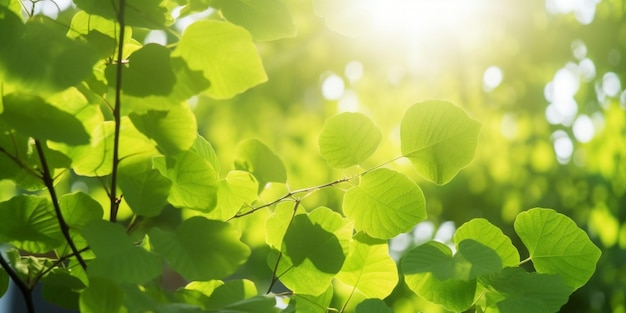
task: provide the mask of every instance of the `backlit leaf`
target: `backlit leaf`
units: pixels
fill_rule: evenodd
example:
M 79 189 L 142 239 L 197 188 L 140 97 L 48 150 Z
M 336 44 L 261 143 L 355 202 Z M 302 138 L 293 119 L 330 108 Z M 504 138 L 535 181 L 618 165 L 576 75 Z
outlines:
M 125 11 L 125 23 L 129 26 L 152 28 L 162 28 L 171 23 L 172 19 L 167 8 L 165 6 L 165 2 L 161 0 L 127 0 Z M 91 14 L 98 15 L 111 20 L 117 20 L 117 14 L 118 10 L 116 2 L 93 0 L 76 0 L 75 3 L 79 8 Z
M 80 294 L 79 302 L 80 312 L 85 313 L 123 313 L 127 311 L 123 307 L 123 303 L 124 295 L 122 289 L 120 288 L 110 281 L 103 278 L 90 278 L 89 287 Z
M 241 208 L 245 204 L 252 204 L 253 201 L 257 199 L 258 182 L 256 180 L 249 172 L 234 170 L 229 172 L 224 180 L 222 180 L 218 183 L 217 198 L 217 207 L 206 215 L 207 218 L 221 220 L 226 220 L 234 216 Z
M 231 22 L 247 29 L 253 36 L 257 40 L 273 40 L 288 37 L 292 37 L 296 35 L 296 29 L 291 15 L 287 6 L 279 0 L 215 0 L 212 5 L 220 10 L 226 19 Z
M 515 230 L 528 250 L 534 266 L 538 273 L 559 274 L 567 284 L 575 290 L 585 284 L 593 274 L 601 254 L 600 250 L 592 243 L 587 234 L 574 223 L 570 218 L 551 209 L 535 208 L 519 214 L 514 223 Z
M 20 17 L 4 6 L 0 6 L 0 30 L 0 42 L 4 43 L 0 47 L 0 80 L 12 83 L 17 83 L 21 92 L 49 93 L 63 90 L 80 82 L 88 76 L 97 60 L 96 51 L 89 45 L 66 37 L 67 27 L 60 23 L 42 15 L 38 15 L 29 19 L 27 23 L 23 24 Z
M 499 255 L 503 267 L 510 267 L 517 266 L 520 261 L 519 251 L 513 245 L 510 238 L 503 234 L 499 228 L 490 223 L 486 219 L 476 218 L 464 224 L 458 228 L 454 235 L 454 241 L 457 245 L 464 240 L 469 239 L 473 240 L 481 244 L 494 250 Z
M 259 188 L 263 188 L 267 182 L 274 182 L 285 183 L 287 178 L 285 166 L 280 158 L 263 143 L 255 139 L 248 139 L 248 140 L 241 142 L 238 147 L 237 156 L 235 160 L 235 169 L 244 170 L 253 174 L 259 182 Z
M 42 297 L 49 302 L 70 310 L 79 310 L 79 299 L 80 291 L 87 286 L 78 278 L 72 275 L 67 269 L 57 268 L 42 279 Z
M 393 313 L 392 309 L 387 306 L 383 300 L 377 299 L 368 299 L 358 304 L 356 308 L 355 313 Z
M 72 145 L 79 145 L 89 143 L 89 136 L 80 122 L 74 116 L 51 105 L 40 97 L 26 94 L 13 93 L 3 97 L 4 111 L 0 116 L 3 121 L 25 135 L 33 137 L 40 140 L 49 140 L 66 143 Z
M 319 295 L 315 296 L 300 294 L 295 294 L 295 308 L 296 312 L 301 313 L 324 313 L 328 312 L 328 308 L 332 299 L 333 295 L 333 288 L 331 284 L 326 291 Z
M 159 149 L 164 155 L 174 155 L 189 150 L 196 140 L 198 130 L 195 116 L 191 110 L 186 104 L 180 106 L 171 108 L 167 111 L 149 111 L 144 114 L 137 114 L 131 113 L 129 117 L 137 129 L 148 137 L 156 141 Z
M 263 65 L 250 35 L 244 28 L 225 22 L 202 20 L 192 24 L 185 30 L 176 50 L 173 52 L 173 56 L 181 56 L 187 63 L 192 70 L 202 70 L 205 77 L 212 83 L 206 94 L 212 97 L 220 99 L 229 98 L 267 80 Z
M 190 149 L 190 151 L 194 152 L 209 162 L 215 170 L 217 176 L 220 171 L 220 162 L 214 149 L 212 145 L 205 138 L 198 134 L 194 143 Z
M 306 212 L 300 205 L 296 208 L 294 203 L 290 202 L 282 202 L 277 204 L 272 215 L 267 219 L 266 228 L 266 242 L 272 249 L 281 250 L 283 238 L 292 218 L 292 215 L 301 214 L 305 214 Z
M 344 197 L 343 208 L 345 215 L 355 220 L 355 228 L 373 237 L 383 239 L 389 239 L 401 233 L 410 231 L 416 224 L 426 218 L 425 201 L 422 191 L 416 184 L 403 174 L 384 168 L 380 168 L 363 175 L 359 185 L 347 191 Z
M 192 217 L 179 225 L 174 233 L 154 227 L 149 234 L 151 242 L 155 250 L 167 260 L 170 266 L 188 280 L 206 280 L 222 278 L 233 273 L 238 266 L 244 263 L 250 254 L 250 249 L 239 240 L 239 235 L 232 226 L 224 222 L 211 220 L 201 217 Z
M 33 196 L 21 195 L 0 203 L 0 242 L 10 243 L 19 249 L 34 253 L 44 253 L 49 251 L 62 244 L 62 238 L 57 219 L 51 205 L 46 198 Z
M 352 232 L 352 225 L 346 221 L 337 213 L 327 208 L 322 207 L 316 209 L 309 214 L 297 214 L 289 225 L 285 233 L 281 250 L 282 254 L 278 266 L 276 274 L 280 279 L 282 283 L 296 293 L 318 295 L 325 291 L 335 275 L 340 271 L 348 251 L 348 245 Z M 270 258 L 271 267 L 275 265 L 275 259 Z
M 517 267 L 512 268 L 505 268 L 501 273 L 490 275 L 479 281 L 487 287 L 485 313 L 524 313 L 528 312 L 545 313 L 549 313 L 558 312 L 560 307 L 566 303 L 572 290 L 558 275 L 537 273 L 528 273 Z
M 330 166 L 338 168 L 345 168 L 359 164 L 365 160 L 374 153 L 380 142 L 381 138 L 381 131 L 365 116 L 359 113 L 350 113 L 346 112 L 334 116 L 327 119 L 325 123 L 319 138 L 319 143 L 321 156 L 326 160 Z
M 354 239 L 350 244 L 350 251 L 342 268 L 336 278 L 344 283 L 353 287 L 354 291 L 368 298 L 378 298 L 382 299 L 388 296 L 393 290 L 398 282 L 398 275 L 396 265 L 392 258 L 388 255 L 388 245 L 385 241 L 371 238 L 362 233 L 356 235 Z
M 77 192 L 70 194 L 65 194 L 59 198 L 59 204 L 66 223 L 72 228 L 79 231 L 87 224 L 91 221 L 102 219 L 103 214 L 103 209 L 99 202 L 98 202 L 88 195 L 82 192 Z
M 216 197 L 218 184 L 215 171 L 209 162 L 194 152 L 188 151 L 175 157 L 159 157 L 154 159 L 155 167 L 165 176 L 172 181 L 172 185 L 168 199 L 169 203 L 176 207 L 208 212 L 214 208 L 217 202 Z
M 443 101 L 428 101 L 415 104 L 406 112 L 401 124 L 401 148 L 403 155 L 411 161 L 419 173 L 427 179 L 441 185 L 449 182 L 460 170 L 468 165 L 474 157 L 481 125 L 471 118 L 460 108 L 449 102 Z
M 473 304 L 477 285 L 476 280 L 465 281 L 459 280 L 439 280 L 431 272 L 406 274 L 404 267 L 401 263 L 402 272 L 405 273 L 404 278 L 407 285 L 411 290 L 421 297 L 430 302 L 440 304 L 448 310 L 456 312 L 462 312 L 470 308 Z
M 124 199 L 129 205 L 135 214 L 143 216 L 150 217 L 159 215 L 168 202 L 167 201 L 172 184 L 170 180 L 161 175 L 159 171 L 155 169 L 148 170 L 137 173 L 127 173 L 124 171 L 120 171 L 119 178 L 119 186 L 123 193 Z
M 89 263 L 88 271 L 89 277 L 99 277 L 106 278 L 118 283 L 134 283 L 139 284 L 144 283 L 160 275 L 162 271 L 162 263 L 159 257 L 152 253 L 147 251 L 140 246 L 136 246 L 128 236 L 123 226 L 102 220 L 89 222 L 83 229 L 82 234 L 97 257 Z

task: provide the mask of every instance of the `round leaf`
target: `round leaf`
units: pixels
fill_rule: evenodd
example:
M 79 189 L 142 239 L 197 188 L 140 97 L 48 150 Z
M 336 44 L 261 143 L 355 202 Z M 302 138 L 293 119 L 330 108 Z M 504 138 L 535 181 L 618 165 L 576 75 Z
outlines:
M 119 177 L 119 186 L 123 193 L 125 199 L 134 213 L 141 216 L 151 217 L 159 215 L 166 205 L 172 183 L 171 181 L 161 175 L 159 171 L 155 169 L 135 174 L 127 173 L 121 171 Z
M 153 228 L 149 234 L 153 248 L 169 262 L 170 266 L 188 280 L 207 280 L 225 277 L 233 273 L 239 265 L 243 264 L 250 254 L 250 249 L 239 240 L 239 235 L 231 225 L 220 221 L 209 220 L 205 218 L 196 216 L 184 221 L 174 232 Z
M 464 240 L 469 239 L 473 240 L 495 251 L 499 255 L 503 267 L 513 267 L 518 265 L 520 261 L 519 253 L 508 237 L 497 227 L 490 223 L 486 219 L 476 218 L 464 224 L 456 230 L 454 237 L 454 241 L 457 246 Z
M 166 155 L 174 155 L 189 150 L 196 140 L 197 134 L 197 125 L 195 116 L 191 110 L 186 104 L 180 106 L 171 108 L 167 111 L 149 111 L 143 115 L 130 113 L 129 117 L 137 129 L 148 137 L 153 139 L 157 142 L 159 150 Z
M 535 208 L 519 214 L 514 223 L 515 230 L 528 250 L 534 266 L 537 272 L 544 273 L 559 274 L 570 287 L 577 289 L 586 283 L 593 274 L 601 253 L 600 249 L 593 244 L 585 232 L 576 225 L 570 218 L 551 209 Z
M 389 239 L 401 233 L 409 231 L 419 222 L 426 218 L 425 200 L 422 191 L 416 184 L 403 174 L 388 169 L 380 168 L 366 174 L 362 177 L 361 182 L 358 186 L 347 191 L 344 197 L 343 207 L 345 215 L 355 220 L 355 227 L 358 231 L 362 231 L 373 237 L 383 239 Z
M 274 182 L 285 183 L 287 178 L 285 166 L 282 161 L 271 149 L 261 142 L 255 139 L 250 139 L 239 143 L 237 155 L 235 162 L 235 169 L 244 170 L 250 172 L 256 177 L 259 182 L 259 188 L 263 188 L 267 182 Z
M 415 104 L 406 112 L 401 124 L 401 148 L 403 155 L 409 159 L 421 175 L 437 184 L 447 184 L 462 168 L 467 167 L 474 157 L 481 125 L 471 118 L 459 107 L 445 101 L 428 101 Z
M 229 98 L 267 80 L 263 65 L 250 35 L 245 29 L 229 23 L 209 20 L 203 20 L 191 24 L 185 31 L 176 49 L 172 56 L 181 56 L 187 63 L 192 70 L 201 70 L 206 78 L 210 81 L 211 85 L 207 92 L 209 96 L 220 99 Z
M 359 113 L 349 113 L 345 112 L 334 116 L 327 119 L 325 123 L 319 138 L 319 143 L 321 156 L 326 159 L 329 165 L 336 168 L 345 168 L 359 164 L 365 160 L 374 153 L 380 142 L 381 138 L 381 132 L 370 119 Z
M 123 293 L 122 289 L 106 279 L 96 278 L 90 278 L 89 287 L 80 294 L 79 302 L 80 312 L 87 313 L 119 313 L 126 312 L 123 308 L 124 293 Z

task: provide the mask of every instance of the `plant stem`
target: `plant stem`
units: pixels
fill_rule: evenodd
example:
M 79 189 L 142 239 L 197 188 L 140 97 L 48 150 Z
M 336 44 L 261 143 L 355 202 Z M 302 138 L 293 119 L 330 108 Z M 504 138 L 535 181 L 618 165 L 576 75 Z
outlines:
M 272 279 L 267 291 L 266 294 L 270 293 L 272 288 L 276 282 L 284 273 L 280 275 L 277 275 L 278 266 L 282 256 L 282 251 L 279 252 L 279 253 L 272 272 Z M 291 217 L 287 227 L 287 230 L 292 223 L 295 217 L 297 210 L 297 209 L 300 204 L 300 200 L 296 200 L 293 209 Z
M 119 6 L 117 14 L 117 20 L 120 27 L 116 71 L 115 102 L 113 113 L 115 126 L 114 133 L 113 154 L 111 178 L 110 209 L 110 222 L 116 222 L 117 214 L 121 199 L 118 199 L 116 194 L 117 190 L 117 174 L 120 160 L 119 157 L 119 144 L 121 124 L 121 97 L 122 81 L 123 59 L 123 53 L 125 30 L 125 23 L 124 19 L 126 3 L 126 0 L 119 0 Z
M 88 268 L 84 260 L 81 256 L 72 239 L 69 230 L 69 226 L 64 219 L 59 204 L 58 198 L 56 193 L 52 176 L 46 160 L 42 144 L 39 140 L 35 140 L 36 149 L 40 159 L 42 167 L 42 180 L 47 188 L 52 201 L 57 219 L 62 233 L 72 252 L 83 269 Z
M 54 262 L 51 266 L 46 269 L 38 274 L 33 280 L 35 284 L 44 276 L 59 265 L 60 264 L 66 260 L 74 256 L 76 254 L 72 253 L 71 254 L 65 255 L 60 258 Z M 81 249 L 77 252 L 81 253 L 86 251 L 90 249 L 89 247 L 86 247 Z
M 0 252 L 0 264 L 4 269 L 18 288 L 22 294 L 27 308 L 27 313 L 35 313 L 34 303 L 32 297 L 32 290 L 27 286 L 25 282 L 21 280 L 17 274 L 4 258 Z

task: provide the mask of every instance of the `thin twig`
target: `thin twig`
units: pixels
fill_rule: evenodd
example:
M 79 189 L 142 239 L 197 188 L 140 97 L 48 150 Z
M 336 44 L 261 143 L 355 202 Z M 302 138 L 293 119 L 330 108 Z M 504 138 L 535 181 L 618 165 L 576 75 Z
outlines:
M 75 255 L 74 253 L 70 253 L 70 254 L 65 255 L 60 258 L 57 260 L 49 267 L 37 275 L 34 279 L 34 284 L 36 284 L 41 278 L 54 269 L 60 264 Z M 85 247 L 77 251 L 80 253 L 84 252 L 90 249 L 89 247 Z
M 63 217 L 59 204 L 58 198 L 55 189 L 51 173 L 46 160 L 42 144 L 39 140 L 35 140 L 35 146 L 41 162 L 43 175 L 42 180 L 47 188 L 52 201 L 57 219 L 62 233 L 72 252 L 83 269 L 87 269 L 87 266 L 77 249 L 75 244 L 71 238 L 69 225 L 68 225 Z
M 25 282 L 21 280 L 17 274 L 4 258 L 0 252 L 0 264 L 4 269 L 16 285 L 22 294 L 27 308 L 28 313 L 35 313 L 34 303 L 32 297 L 32 290 L 27 286 Z
M 116 70 L 115 105 L 113 109 L 113 113 L 115 125 L 114 133 L 113 154 L 111 178 L 110 203 L 110 222 L 116 222 L 119 206 L 121 199 L 118 199 L 116 195 L 117 191 L 117 174 L 120 161 L 119 156 L 119 146 L 121 123 L 121 100 L 122 78 L 122 71 L 124 66 L 123 61 L 123 53 L 125 30 L 125 20 L 124 22 L 126 4 L 126 0 L 119 0 L 119 6 L 117 14 L 117 20 L 120 27 Z
M 269 294 L 274 285 L 282 275 L 284 275 L 286 271 L 287 271 L 292 268 L 291 267 L 281 274 L 277 275 L 278 268 L 282 255 L 282 251 L 279 251 L 279 253 L 272 272 L 272 279 L 267 291 L 266 294 Z M 296 200 L 294 204 L 294 205 L 290 219 L 286 229 L 287 230 L 292 223 L 295 217 L 298 207 L 299 206 L 301 201 L 300 200 Z

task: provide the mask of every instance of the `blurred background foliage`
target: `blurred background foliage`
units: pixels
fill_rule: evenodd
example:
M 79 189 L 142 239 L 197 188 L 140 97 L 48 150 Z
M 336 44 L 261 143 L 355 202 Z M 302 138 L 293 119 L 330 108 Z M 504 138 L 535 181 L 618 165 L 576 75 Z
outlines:
M 385 133 L 381 147 L 369 163 L 373 166 L 399 155 L 399 121 L 406 108 L 413 103 L 429 99 L 445 99 L 460 105 L 483 124 L 477 156 L 473 163 L 448 185 L 441 187 L 422 180 L 402 159 L 391 165 L 408 171 L 426 192 L 429 221 L 419 225 L 414 232 L 394 239 L 391 246 L 398 257 L 408 247 L 435 236 L 445 241 L 450 229 L 476 217 L 485 217 L 514 237 L 512 222 L 518 213 L 533 207 L 550 207 L 568 215 L 587 231 L 603 252 L 596 274 L 587 285 L 574 294 L 562 312 L 626 312 L 626 111 L 626 94 L 622 89 L 626 59 L 626 2 L 620 0 L 540 1 L 493 0 L 424 2 L 413 6 L 416 10 L 403 13 L 402 1 L 389 1 L 398 8 L 378 8 L 382 19 L 369 26 L 368 32 L 358 37 L 345 36 L 325 26 L 324 20 L 315 16 L 311 1 L 287 1 L 298 27 L 297 38 L 258 43 L 269 77 L 268 82 L 228 102 L 199 98 L 195 110 L 203 133 L 215 146 L 227 168 L 236 152 L 236 143 L 243 138 L 258 138 L 270 145 L 287 164 L 290 188 L 299 188 L 327 182 L 347 174 L 330 170 L 317 154 L 317 137 L 325 117 L 343 111 L 358 111 L 369 115 Z M 388 300 L 396 312 L 435 311 L 400 286 Z M 337 193 L 330 191 L 315 194 L 308 202 L 309 207 L 324 205 L 337 209 Z
M 332 170 L 319 155 L 317 139 L 326 117 L 345 111 L 358 111 L 370 116 L 383 131 L 383 143 L 366 167 L 378 165 L 400 155 L 399 124 L 406 109 L 414 103 L 431 99 L 449 100 L 465 108 L 483 127 L 475 160 L 448 185 L 438 186 L 424 180 L 402 158 L 389 165 L 412 175 L 426 195 L 429 218 L 409 234 L 401 235 L 391 241 L 392 256 L 398 258 L 409 248 L 432 238 L 449 241 L 455 228 L 472 218 L 485 217 L 515 239 L 511 224 L 519 212 L 535 207 L 549 207 L 568 215 L 587 231 L 603 252 L 596 274 L 589 283 L 574 294 L 562 312 L 626 312 L 626 93 L 621 82 L 626 76 L 626 0 L 495 0 L 387 1 L 385 5 L 371 8 L 372 16 L 358 25 L 325 24 L 325 20 L 315 14 L 314 0 L 285 0 L 292 13 L 299 34 L 292 38 L 256 43 L 270 80 L 230 100 L 216 100 L 206 97 L 191 99 L 201 134 L 213 144 L 222 162 L 222 175 L 232 168 L 239 141 L 249 138 L 257 138 L 273 148 L 287 166 L 289 186 L 271 186 L 261 196 L 269 201 L 283 194 L 285 188 L 295 189 L 327 183 L 352 172 Z M 270 281 L 271 272 L 265 260 L 264 235 L 265 220 L 270 213 L 262 211 L 233 222 L 241 227 L 245 242 L 256 248 L 249 263 L 237 274 L 258 281 Z M 386 301 L 397 312 L 444 312 L 420 299 L 401 284 Z M 304 205 L 310 209 L 323 205 L 339 211 L 340 192 L 326 188 L 305 200 Z M 67 178 L 67 189 L 96 188 L 98 180 L 77 182 Z M 135 31 L 134 36 L 140 41 L 165 40 L 164 34 Z M 0 181 L 0 199 L 6 199 L 14 192 L 12 184 Z M 59 13 L 56 6 L 43 1 L 40 10 Z M 347 36 L 345 29 L 360 31 L 359 36 Z M 377 1 L 362 1 L 364 7 Z

